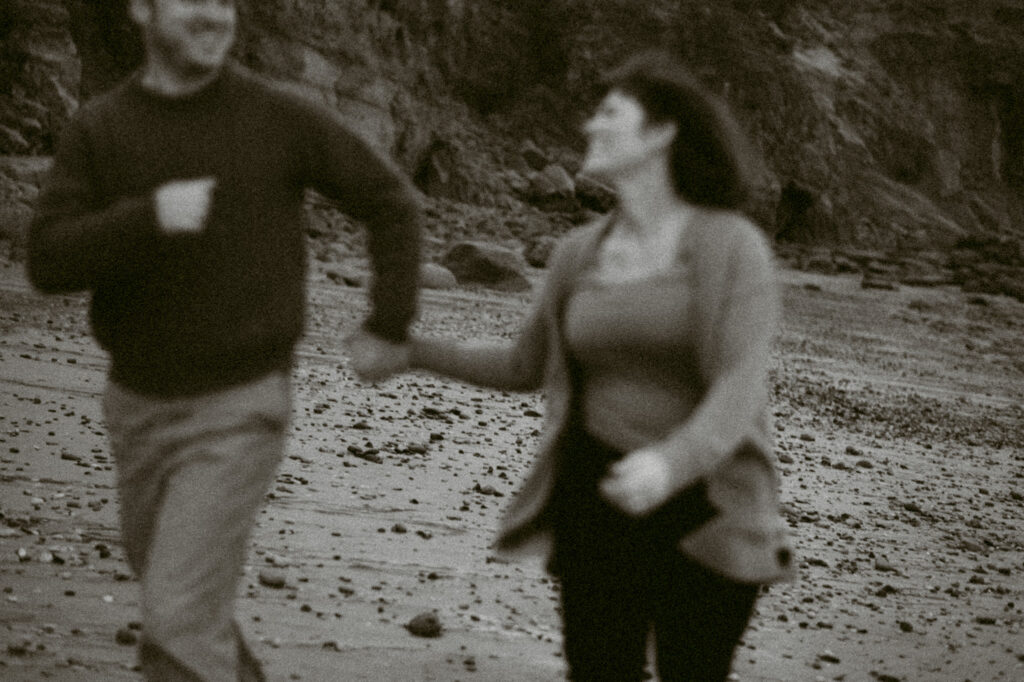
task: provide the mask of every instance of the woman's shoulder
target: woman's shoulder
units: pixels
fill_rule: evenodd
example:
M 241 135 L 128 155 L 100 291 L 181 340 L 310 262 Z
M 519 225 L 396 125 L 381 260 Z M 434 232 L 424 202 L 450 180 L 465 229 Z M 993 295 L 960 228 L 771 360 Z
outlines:
M 700 250 L 705 256 L 719 252 L 724 259 L 739 253 L 754 257 L 765 257 L 771 255 L 771 247 L 767 235 L 751 218 L 741 212 L 733 210 L 708 210 L 705 215 L 705 219 L 700 222 L 701 228 L 699 238 L 702 242 Z
M 733 239 L 745 241 L 762 241 L 766 238 L 763 230 L 746 214 L 737 210 L 715 209 L 704 209 L 705 220 L 701 221 L 709 232 L 719 238 Z
M 611 219 L 611 215 L 605 215 L 579 226 L 574 227 L 561 236 L 556 243 L 548 265 L 552 269 L 565 267 L 568 261 L 573 260 L 574 256 L 583 257 L 595 244 Z

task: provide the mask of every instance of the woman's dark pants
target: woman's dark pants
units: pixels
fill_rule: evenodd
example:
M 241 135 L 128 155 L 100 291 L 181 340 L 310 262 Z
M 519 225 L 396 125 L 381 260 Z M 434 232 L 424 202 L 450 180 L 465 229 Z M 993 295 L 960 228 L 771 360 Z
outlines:
M 735 649 L 750 619 L 759 587 L 737 583 L 704 568 L 677 551 L 678 539 L 715 515 L 702 482 L 688 488 L 646 518 L 636 520 L 604 502 L 595 491 L 609 464 L 623 455 L 576 428 L 562 439 L 562 459 L 558 486 L 552 509 L 556 540 L 551 571 L 560 578 L 564 645 L 570 680 L 630 682 L 644 679 L 648 636 L 653 627 L 658 672 L 662 681 L 726 680 Z

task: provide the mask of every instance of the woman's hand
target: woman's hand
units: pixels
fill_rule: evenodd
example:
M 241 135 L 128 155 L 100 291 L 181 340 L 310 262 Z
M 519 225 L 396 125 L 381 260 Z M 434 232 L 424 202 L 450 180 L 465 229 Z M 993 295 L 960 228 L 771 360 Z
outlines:
M 392 342 L 360 329 L 345 339 L 345 346 L 351 358 L 351 365 L 360 380 L 372 383 L 386 379 L 396 373 L 407 371 L 410 363 L 410 344 Z
M 608 474 L 600 483 L 599 489 L 602 496 L 609 502 L 632 516 L 645 516 L 665 502 L 671 497 L 670 476 L 669 466 L 661 453 L 652 449 L 642 449 L 631 453 L 611 466 Z

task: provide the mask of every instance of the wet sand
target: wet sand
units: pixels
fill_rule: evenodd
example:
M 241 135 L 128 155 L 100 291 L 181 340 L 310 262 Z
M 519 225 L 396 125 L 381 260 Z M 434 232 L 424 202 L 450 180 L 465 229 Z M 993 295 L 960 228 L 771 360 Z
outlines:
M 785 271 L 786 318 L 775 358 L 773 403 L 784 498 L 797 541 L 800 580 L 767 589 L 733 665 L 737 680 L 1024 680 L 1024 305 L 1007 298 L 966 294 L 948 287 L 864 290 L 853 276 L 832 277 Z M 349 372 L 340 342 L 365 312 L 365 291 L 338 286 L 314 270 L 308 330 L 294 371 L 296 399 L 290 446 L 255 532 L 239 591 L 238 618 L 272 680 L 555 680 L 564 674 L 554 588 L 538 561 L 507 564 L 488 549 L 498 517 L 530 463 L 544 402 L 538 394 L 495 393 L 422 374 L 399 376 L 376 386 L 360 385 Z M 40 297 L 26 286 L 21 266 L 0 262 L 0 679 L 135 680 L 133 638 L 137 635 L 138 593 L 118 545 L 114 477 L 98 405 L 107 361 L 86 333 L 84 297 Z M 525 311 L 529 296 L 460 289 L 424 293 L 420 326 L 424 332 L 472 337 L 508 337 Z M 444 628 L 439 638 L 414 637 L 404 626 L 423 612 L 434 612 Z

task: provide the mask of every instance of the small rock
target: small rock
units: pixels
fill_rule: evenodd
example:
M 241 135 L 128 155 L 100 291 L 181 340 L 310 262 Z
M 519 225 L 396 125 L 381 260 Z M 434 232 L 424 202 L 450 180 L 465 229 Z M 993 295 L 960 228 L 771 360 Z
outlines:
M 490 485 L 481 486 L 478 482 L 474 487 L 473 491 L 479 494 L 492 496 L 499 497 L 503 497 L 505 493 L 502 493 Z
M 524 244 L 523 254 L 528 264 L 536 268 L 545 268 L 557 244 L 557 239 L 549 235 L 541 235 L 541 236 L 525 241 Z
M 440 637 L 443 631 L 442 625 L 437 615 L 432 612 L 425 612 L 416 616 L 408 622 L 405 626 L 408 631 L 415 636 L 427 638 L 433 638 Z
M 125 627 L 118 629 L 115 635 L 115 640 L 118 644 L 127 646 L 136 644 L 138 640 L 136 633 L 128 627 Z
M 284 573 L 272 570 L 264 569 L 259 572 L 258 579 L 261 585 L 274 589 L 280 589 L 286 586 L 286 578 Z
M 350 287 L 357 288 L 362 286 L 364 282 L 364 278 L 360 274 L 353 272 L 345 272 L 334 269 L 324 271 L 327 278 L 336 284 L 343 285 Z
M 969 539 L 963 539 L 960 544 L 960 548 L 966 551 L 978 553 L 982 553 L 985 552 L 985 547 L 982 543 Z
M 875 591 L 875 595 L 879 597 L 886 597 L 892 594 L 898 593 L 898 589 L 890 585 L 887 584 Z
M 32 652 L 36 647 L 35 643 L 29 637 L 23 637 L 7 644 L 7 652 L 14 656 L 25 656 Z
M 861 288 L 866 289 L 872 289 L 888 291 L 893 291 L 897 289 L 897 285 L 892 281 L 878 275 L 870 274 L 865 274 L 861 281 Z
M 546 155 L 539 148 L 533 141 L 527 140 L 521 145 L 520 154 L 529 167 L 535 170 L 541 170 L 549 164 L 550 162 Z

